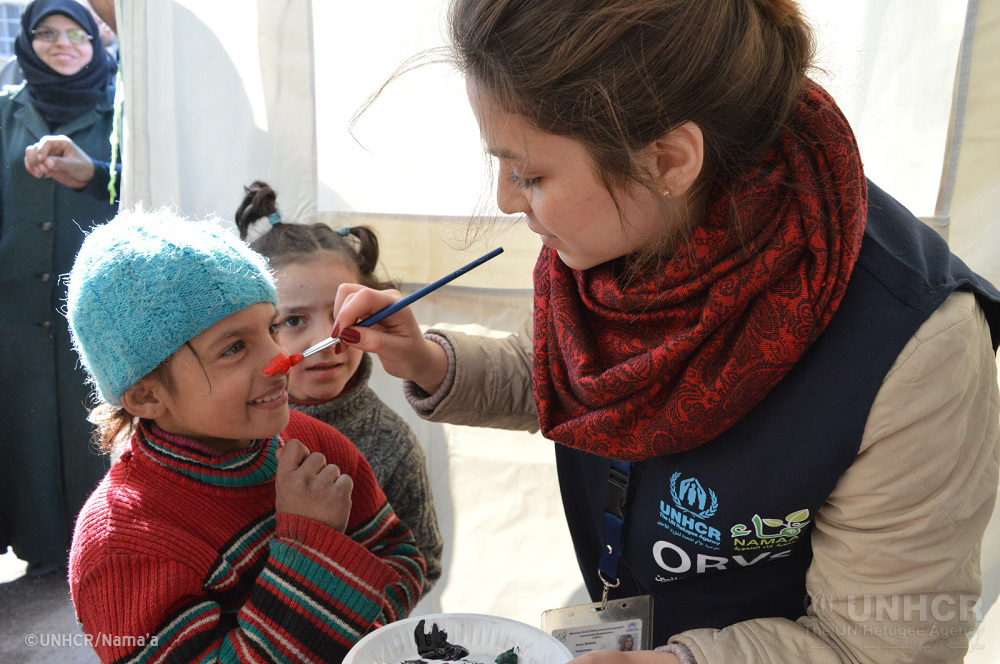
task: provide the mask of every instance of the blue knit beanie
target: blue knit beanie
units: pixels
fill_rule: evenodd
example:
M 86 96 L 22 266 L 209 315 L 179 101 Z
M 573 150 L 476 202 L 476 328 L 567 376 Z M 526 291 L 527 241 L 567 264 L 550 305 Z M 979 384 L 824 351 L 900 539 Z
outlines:
M 277 306 L 277 295 L 265 259 L 253 251 L 229 231 L 209 221 L 188 221 L 167 210 L 148 212 L 121 212 L 115 219 L 95 229 L 86 237 L 69 276 L 67 311 L 73 343 L 103 402 L 120 407 L 122 394 L 198 334 L 219 321 L 254 304 L 268 301 Z

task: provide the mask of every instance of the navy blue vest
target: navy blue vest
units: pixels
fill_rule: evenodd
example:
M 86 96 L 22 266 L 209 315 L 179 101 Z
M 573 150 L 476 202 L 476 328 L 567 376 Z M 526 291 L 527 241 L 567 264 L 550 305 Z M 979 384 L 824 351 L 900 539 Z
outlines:
M 945 242 L 892 198 L 869 182 L 868 220 L 860 254 L 842 304 L 825 331 L 773 391 L 741 421 L 712 442 L 685 453 L 655 458 L 632 465 L 626 511 L 624 552 L 619 571 L 620 586 L 609 593 L 612 599 L 647 593 L 654 596 L 654 643 L 661 646 L 672 635 L 689 628 L 726 626 L 745 620 L 763 617 L 799 618 L 806 609 L 805 574 L 812 558 L 810 535 L 815 516 L 857 454 L 871 406 L 889 368 L 920 325 L 957 289 L 974 291 L 988 318 L 995 350 L 1000 342 L 1000 293 L 951 254 Z M 610 461 L 557 444 L 556 459 L 563 502 L 577 557 L 590 595 L 596 602 L 602 590 L 597 574 Z

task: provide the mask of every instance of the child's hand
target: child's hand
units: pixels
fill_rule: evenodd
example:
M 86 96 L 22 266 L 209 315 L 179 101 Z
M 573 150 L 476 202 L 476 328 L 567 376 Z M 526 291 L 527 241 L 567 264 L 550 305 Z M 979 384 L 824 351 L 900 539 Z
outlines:
M 323 453 L 311 453 L 298 439 L 290 439 L 278 453 L 278 464 L 275 481 L 276 497 L 276 512 L 302 516 L 321 522 L 342 533 L 346 531 L 351 509 L 351 497 L 353 482 L 350 476 L 342 475 L 335 464 L 327 464 Z
M 401 294 L 394 290 L 377 291 L 355 284 L 342 284 L 338 290 L 335 306 L 336 318 L 341 328 L 337 336 L 359 349 L 377 354 L 385 370 L 391 375 L 412 381 L 429 393 L 434 394 L 443 381 L 449 367 L 447 357 L 440 345 L 424 338 L 411 308 L 407 307 L 370 327 L 362 328 L 349 326 L 354 322 L 364 319 L 401 299 Z

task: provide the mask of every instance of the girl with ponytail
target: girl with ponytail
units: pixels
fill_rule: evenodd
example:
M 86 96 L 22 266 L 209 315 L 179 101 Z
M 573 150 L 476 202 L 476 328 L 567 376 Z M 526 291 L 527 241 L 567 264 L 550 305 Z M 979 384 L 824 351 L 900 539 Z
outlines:
M 428 567 L 423 592 L 427 592 L 441 575 L 442 539 L 439 530 L 424 455 L 412 430 L 398 414 L 390 409 L 368 385 L 373 361 L 367 353 L 342 343 L 311 356 L 290 370 L 288 390 L 290 406 L 335 427 L 352 440 L 371 465 L 378 482 L 399 518 L 410 527 Z M 278 341 L 287 354 L 300 352 L 339 331 L 334 329 L 333 310 L 338 288 L 343 283 L 358 283 L 374 289 L 395 288 L 391 282 L 381 280 L 375 275 L 379 257 L 378 238 L 366 225 L 334 229 L 324 224 L 303 224 L 283 222 L 278 208 L 276 192 L 266 182 L 256 181 L 248 187 L 234 217 L 241 237 L 257 252 L 267 258 L 275 277 L 279 301 Z

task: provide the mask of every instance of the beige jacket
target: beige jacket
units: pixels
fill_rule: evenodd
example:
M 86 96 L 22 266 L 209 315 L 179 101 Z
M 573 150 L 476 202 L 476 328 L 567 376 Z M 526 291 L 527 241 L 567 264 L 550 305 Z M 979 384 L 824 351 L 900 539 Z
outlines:
M 1000 399 L 996 362 L 983 313 L 970 293 L 955 293 L 924 323 L 905 346 L 884 381 L 871 409 L 858 455 L 816 517 L 811 539 L 814 557 L 805 581 L 813 602 L 808 614 L 794 622 L 783 618 L 759 618 L 720 629 L 695 629 L 675 635 L 669 641 L 688 647 L 698 663 L 764 662 L 961 662 L 974 633 L 981 585 L 980 552 L 983 534 L 995 502 L 1000 464 Z M 535 431 L 538 426 L 531 390 L 531 323 L 518 334 L 500 340 L 432 330 L 427 334 L 444 346 L 451 359 L 448 378 L 436 395 L 427 395 L 408 383 L 407 398 L 421 416 L 434 421 Z

